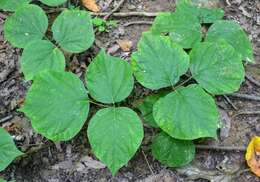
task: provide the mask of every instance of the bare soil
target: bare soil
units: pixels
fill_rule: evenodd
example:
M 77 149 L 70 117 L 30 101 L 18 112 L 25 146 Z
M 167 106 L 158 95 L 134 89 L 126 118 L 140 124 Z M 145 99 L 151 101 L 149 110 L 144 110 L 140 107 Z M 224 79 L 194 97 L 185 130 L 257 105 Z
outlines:
M 34 132 L 30 125 L 30 121 L 22 114 L 16 111 L 23 102 L 27 91 L 32 83 L 24 81 L 20 68 L 20 62 L 21 50 L 13 48 L 3 37 L 3 23 L 9 13 L 0 12 L 0 125 L 10 132 L 20 149 L 28 154 L 15 161 L 4 171 L 0 175 L 8 180 L 15 180 L 19 182 L 96 182 L 108 181 L 123 182 L 134 181 L 155 182 L 159 181 L 172 182 L 201 181 L 227 182 L 231 181 L 244 182 L 258 182 L 260 179 L 247 170 L 245 163 L 243 151 L 233 151 L 207 149 L 207 150 L 198 149 L 194 162 L 188 167 L 181 169 L 172 169 L 162 165 L 151 156 L 149 146 L 152 137 L 156 131 L 146 127 L 146 134 L 141 148 L 128 165 L 122 168 L 114 178 L 103 165 L 97 161 L 91 152 L 86 135 L 86 125 L 80 134 L 69 142 L 63 142 L 54 144 Z M 251 137 L 260 134 L 260 117 L 256 114 L 233 116 L 243 111 L 259 111 L 260 103 L 255 101 L 229 97 L 231 103 L 236 106 L 237 110 L 223 97 L 218 97 L 216 100 L 222 113 L 224 129 L 220 131 L 219 140 L 197 141 L 200 143 L 212 145 L 235 146 L 246 147 Z M 227 19 L 233 19 L 240 23 L 248 34 L 253 43 L 256 65 L 246 65 L 247 74 L 260 82 L 260 0 L 223 0 L 219 2 L 215 0 L 219 6 L 225 9 Z M 152 21 L 154 18 L 140 17 L 132 17 L 116 18 L 110 17 L 119 21 L 119 27 L 111 28 L 109 32 L 98 34 L 96 44 L 106 48 L 111 54 L 127 59 L 136 48 L 137 43 L 142 33 L 149 29 L 150 25 L 142 24 L 135 24 L 125 27 L 126 23 L 138 21 Z M 127 0 L 119 11 L 123 12 L 136 11 L 156 12 L 173 11 L 175 7 L 175 0 Z M 71 60 L 67 69 L 75 73 L 82 78 L 86 67 L 91 59 L 99 50 L 98 45 L 84 53 L 67 57 Z M 260 87 L 246 79 L 239 92 L 252 95 L 260 96 Z M 129 100 L 142 98 L 151 92 L 137 85 Z M 117 40 L 130 40 L 133 44 L 131 51 L 125 52 L 118 47 Z M 113 1 L 109 8 L 106 0 L 97 1 L 104 11 L 111 11 L 120 0 Z M 92 105 L 92 112 L 89 117 L 99 108 Z M 49 14 L 50 18 L 54 18 L 55 14 Z M 78 0 L 73 2 L 77 4 Z

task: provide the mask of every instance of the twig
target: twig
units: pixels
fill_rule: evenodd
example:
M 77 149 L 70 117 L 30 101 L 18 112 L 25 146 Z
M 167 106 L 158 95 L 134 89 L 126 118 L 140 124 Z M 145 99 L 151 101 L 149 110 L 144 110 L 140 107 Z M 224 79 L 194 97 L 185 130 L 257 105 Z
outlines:
M 124 24 L 123 26 L 126 27 L 133 25 L 140 25 L 144 24 L 148 25 L 152 25 L 153 22 L 151 21 L 132 21 L 134 22 L 129 22 Z
M 117 12 L 119 13 L 114 13 L 109 16 L 120 17 L 127 17 L 134 16 L 149 17 L 155 17 L 160 13 L 158 12 L 159 13 L 155 12 Z M 109 14 L 110 13 L 90 13 L 91 15 L 96 16 L 105 16 Z
M 5 117 L 1 119 L 0 118 L 0 123 L 4 123 L 8 121 L 13 118 L 13 115 L 9 115 Z
M 231 94 L 228 94 L 228 96 L 239 98 L 251 100 L 256 101 L 260 101 L 260 96 L 250 95 L 246 94 L 235 93 Z
M 150 171 L 152 175 L 155 175 L 152 169 L 152 168 L 149 163 L 147 159 L 147 157 L 143 150 L 142 149 L 142 153 L 148 166 Z
M 260 113 L 260 111 L 243 111 L 239 112 L 233 116 L 232 115 L 232 120 L 236 117 L 240 115 L 259 115 Z
M 246 147 L 240 146 L 226 146 L 210 145 L 196 145 L 197 150 L 198 149 L 207 150 L 216 150 L 231 151 L 240 151 L 242 152 L 246 151 Z
M 260 87 L 260 82 L 255 80 L 252 76 L 248 75 L 246 75 L 246 79 L 247 79 L 254 84 L 259 87 Z
M 238 109 L 234 104 L 229 98 L 228 96 L 224 95 L 223 96 L 227 102 L 231 105 L 233 109 L 238 110 Z
M 106 20 L 114 13 L 123 5 L 126 0 L 121 0 L 115 8 L 110 12 L 106 15 L 105 15 L 103 19 Z
M 109 107 L 109 106 L 95 102 L 96 101 L 89 100 L 89 102 L 96 105 L 100 107 Z
M 174 86 L 173 90 L 177 90 L 177 89 L 185 84 L 190 81 L 193 77 L 189 77 L 189 78 L 181 83 L 175 87 Z

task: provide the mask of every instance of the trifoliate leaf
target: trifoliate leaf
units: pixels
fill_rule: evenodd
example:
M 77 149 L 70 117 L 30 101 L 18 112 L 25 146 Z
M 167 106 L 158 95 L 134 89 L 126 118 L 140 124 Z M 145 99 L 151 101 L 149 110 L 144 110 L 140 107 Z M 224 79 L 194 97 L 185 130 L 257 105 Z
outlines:
M 142 115 L 143 118 L 145 122 L 149 125 L 153 127 L 158 128 L 158 126 L 155 121 L 153 117 L 153 106 L 156 101 L 160 98 L 166 95 L 169 92 L 161 92 L 159 93 L 150 95 L 145 98 L 144 99 L 144 100 L 139 101 L 136 103 L 136 107 L 141 111 Z
M 54 38 L 61 47 L 63 49 L 68 52 L 77 53 L 83 52 L 84 51 L 91 47 L 94 41 L 94 34 L 93 27 L 90 15 L 86 11 L 78 10 L 64 10 L 56 19 L 53 24 L 52 27 L 53 34 Z
M 176 8 L 176 12 L 184 16 L 189 16 L 191 15 L 197 18 L 198 18 L 199 22 L 202 23 L 213 23 L 218 20 L 221 20 L 224 16 L 224 12 L 222 9 L 216 8 L 209 8 L 201 6 L 198 6 L 198 3 L 194 3 L 193 1 L 189 0 L 183 0 L 178 3 Z
M 158 89 L 170 86 L 172 86 L 178 82 L 181 75 L 182 75 L 188 70 L 189 64 L 189 57 L 183 49 L 177 44 L 173 43 L 170 38 L 165 36 L 155 35 L 148 33 L 144 33 L 138 45 L 138 51 L 132 54 L 132 67 L 136 78 L 139 83 L 146 87 L 150 89 Z
M 18 150 L 15 145 L 12 138 L 11 137 L 8 133 L 7 131 L 6 131 L 2 128 L 0 128 L 0 163 L 0 171 L 2 171 L 17 157 L 23 154 L 23 153 Z
M 33 5 L 25 5 L 18 9 L 14 14 L 7 18 L 4 25 L 4 31 L 5 37 L 13 46 L 21 48 L 25 48 L 27 44 L 31 42 L 36 40 L 40 40 L 43 38 L 48 26 L 48 21 L 47 17 L 45 13 L 39 6 Z
M 45 70 L 49 70 L 64 71 L 65 67 L 65 59 L 63 53 L 56 47 L 51 42 L 44 40 L 39 40 L 31 43 L 24 49 L 21 60 L 21 67 L 24 74 L 26 80 L 32 80 L 34 76 L 38 74 L 40 72 Z
M 174 42 L 179 44 L 184 48 L 191 48 L 199 42 L 201 41 L 202 35 L 201 30 L 201 26 L 197 18 L 191 15 L 183 16 L 183 14 L 179 13 L 161 13 L 156 17 L 151 29 L 152 32 L 156 34 L 165 33 L 169 33 L 170 36 Z
M 206 39 L 206 41 L 212 42 L 216 42 L 219 39 L 225 39 L 229 44 L 233 46 L 236 51 L 240 54 L 241 54 L 243 60 L 250 62 L 254 62 L 252 45 L 248 37 L 242 28 L 239 24 L 233 21 L 227 20 L 220 20 L 216 22 L 209 28 Z
M 49 6 L 57 6 L 62 4 L 66 2 L 68 0 L 40 0 L 41 2 Z
M 219 114 L 215 103 L 213 98 L 209 95 L 199 86 L 194 84 L 186 87 L 182 87 L 164 97 L 160 99 L 154 104 L 153 113 L 154 118 L 158 126 L 165 132 L 174 138 L 182 140 L 191 140 L 200 138 L 205 137 L 216 137 L 216 131 L 218 127 L 219 118 Z
M 185 165 L 191 162 L 193 159 L 195 155 L 195 146 L 192 141 L 186 140 L 179 140 L 175 139 L 163 132 L 160 132 L 154 139 L 152 143 L 152 155 L 163 164 L 164 164 L 170 167 L 180 167 Z
M 206 42 L 200 44 L 195 47 L 190 54 L 191 64 L 191 72 L 195 80 L 205 89 L 209 92 L 213 94 L 225 94 L 232 93 L 236 91 L 240 88 L 241 83 L 243 82 L 245 73 L 243 65 L 241 59 L 240 55 L 236 52 L 234 48 L 225 41 L 221 40 L 214 43 Z
M 22 6 L 31 2 L 31 0 L 1 0 L 0 3 L 0 10 L 10 11 L 13 12 L 15 11 Z
M 80 130 L 85 122 L 87 118 L 89 109 L 89 103 L 87 93 L 83 84 L 79 78 L 75 75 L 71 73 L 67 72 L 45 71 L 39 74 L 35 77 L 34 82 L 32 86 L 27 94 L 24 106 L 19 110 L 26 114 L 31 120 L 32 125 L 35 130 L 47 138 L 54 141 L 65 141 L 69 140 L 75 136 Z
M 119 108 L 108 108 L 99 110 L 93 117 L 90 121 L 88 128 L 88 136 L 90 144 L 94 153 L 102 162 L 108 166 L 113 175 L 123 166 L 131 159 L 138 149 L 142 141 L 143 137 L 143 127 L 141 121 L 135 112 L 128 108 L 121 107 Z
M 134 84 L 134 80 L 132 74 L 131 66 L 125 61 L 119 58 L 113 57 L 105 53 L 102 49 L 97 56 L 90 64 L 87 70 L 86 75 L 87 86 L 90 94 L 94 99 L 100 102 L 107 103 L 112 103 L 119 102 L 125 99 L 131 93 Z

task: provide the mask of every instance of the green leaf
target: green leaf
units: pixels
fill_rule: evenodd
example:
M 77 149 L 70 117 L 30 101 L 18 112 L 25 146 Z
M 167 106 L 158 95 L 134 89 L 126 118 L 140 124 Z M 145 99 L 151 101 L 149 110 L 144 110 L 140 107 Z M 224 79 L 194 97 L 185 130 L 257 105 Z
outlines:
M 32 80 L 34 76 L 38 74 L 40 72 L 45 70 L 49 70 L 64 71 L 65 67 L 65 59 L 63 53 L 56 47 L 51 42 L 44 40 L 38 40 L 31 43 L 24 49 L 21 60 L 21 67 L 24 74 L 26 80 Z
M 128 108 L 122 107 L 118 108 L 107 108 L 99 110 L 93 117 L 90 122 L 88 128 L 88 136 L 90 144 L 94 153 L 102 162 L 106 164 L 111 171 L 113 175 L 123 166 L 131 159 L 138 149 L 141 144 L 143 137 L 143 127 L 141 121 L 135 112 Z
M 201 26 L 197 18 L 191 15 L 184 16 L 180 13 L 161 13 L 156 17 L 152 26 L 151 31 L 156 34 L 161 33 L 169 33 L 171 38 L 174 42 L 179 44 L 184 48 L 189 49 L 187 48 L 191 48 L 196 44 L 201 41 L 202 35 L 201 30 Z
M 238 90 L 240 86 L 244 79 L 245 73 L 243 65 L 241 59 L 240 55 L 236 52 L 234 48 L 225 41 L 223 40 L 215 42 L 216 43 L 205 42 L 198 45 L 194 48 L 190 54 L 191 64 L 191 72 L 195 80 L 205 89 L 210 93 L 218 95 L 232 93 Z
M 56 141 L 65 141 L 69 140 L 75 136 L 81 129 L 87 118 L 89 109 L 89 103 L 87 93 L 83 84 L 79 78 L 75 75 L 71 73 L 67 72 L 45 71 L 39 74 L 35 77 L 34 82 L 32 86 L 27 94 L 24 106 L 20 111 L 24 112 L 31 120 L 33 128 L 39 133 L 51 140 Z
M 17 47 L 22 48 L 26 47 L 27 44 L 33 41 L 42 39 L 48 27 L 48 21 L 47 17 L 45 13 L 39 6 L 33 5 L 25 5 L 18 9 L 14 14 L 7 18 L 4 25 L 4 31 L 5 37 L 13 46 Z
M 101 18 L 96 17 L 92 19 L 92 22 L 94 26 L 101 26 L 106 24 L 106 21 L 105 20 Z
M 160 99 L 154 104 L 153 113 L 154 118 L 158 126 L 165 132 L 174 138 L 182 140 L 191 140 L 200 138 L 205 137 L 216 137 L 216 131 L 218 127 L 219 115 L 216 105 L 213 98 L 204 91 L 200 86 L 192 84 L 186 87 L 182 87 L 164 97 Z
M 31 2 L 31 0 L 1 0 L 0 3 L 0 9 L 2 10 L 14 12 L 15 11 L 22 6 Z
M 253 54 L 253 50 L 252 46 L 248 37 L 244 31 L 240 26 L 239 24 L 233 21 L 227 20 L 221 20 L 216 22 L 209 28 L 206 39 L 206 41 L 212 42 L 215 42 L 219 39 L 224 39 L 230 44 L 231 44 L 238 53 L 241 54 L 243 60 L 250 62 L 254 62 Z
M 205 7 L 197 6 L 197 4 L 189 0 L 183 0 L 178 3 L 175 11 L 181 15 L 186 16 L 194 15 L 193 16 L 197 17 L 200 23 L 213 23 L 218 20 L 221 20 L 224 16 L 224 12 L 222 9 L 216 8 L 209 8 Z
M 146 97 L 145 99 L 140 102 L 136 103 L 136 107 L 141 111 L 142 115 L 143 118 L 146 123 L 152 127 L 157 128 L 158 128 L 158 126 L 155 121 L 153 117 L 153 106 L 156 101 L 160 98 L 166 95 L 169 92 L 161 92 L 157 94 L 153 94 Z
M 68 52 L 77 53 L 83 52 L 84 51 L 91 47 L 94 41 L 94 34 L 92 22 L 90 15 L 85 11 L 78 10 L 74 9 L 76 10 L 65 10 L 57 17 L 52 26 L 52 29 L 54 38 L 61 47 L 63 49 Z
M 40 0 L 41 2 L 49 6 L 57 6 L 65 3 L 67 0 Z
M 14 142 L 13 141 L 13 140 L 7 131 L 6 131 L 2 128 L 0 128 L 0 139 L 1 137 L 0 144 L 0 171 L 2 171 L 17 157 L 23 154 L 23 153 L 19 151 L 16 147 Z
M 102 49 L 97 56 L 90 64 L 87 70 L 85 77 L 86 77 L 87 85 L 90 95 L 96 100 L 100 102 L 107 103 L 112 103 L 119 102 L 125 99 L 131 93 L 134 84 L 134 80 L 132 74 L 131 66 L 125 61 L 119 58 L 113 57 L 105 53 Z
M 181 75 L 182 75 L 188 70 L 189 64 L 189 57 L 183 49 L 179 45 L 172 42 L 170 38 L 165 36 L 155 35 L 148 33 L 144 33 L 138 45 L 138 52 L 132 53 L 132 66 L 135 76 L 139 83 L 146 87 L 150 89 L 158 89 L 170 86 L 172 86 L 178 82 Z
M 180 167 L 186 165 L 191 162 L 194 158 L 195 154 L 195 146 L 192 141 L 186 140 L 178 140 L 171 137 L 165 133 L 161 131 L 154 139 L 152 143 L 152 155 L 163 164 L 168 166 L 171 167 Z

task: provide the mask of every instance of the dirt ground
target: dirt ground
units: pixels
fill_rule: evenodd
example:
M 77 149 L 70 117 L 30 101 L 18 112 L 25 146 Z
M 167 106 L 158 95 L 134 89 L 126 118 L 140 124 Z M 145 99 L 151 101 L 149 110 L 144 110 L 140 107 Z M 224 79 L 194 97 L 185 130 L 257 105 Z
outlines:
M 0 175 L 9 181 L 14 179 L 18 182 L 102 182 L 110 181 L 117 182 L 139 181 L 150 182 L 164 181 L 169 182 L 203 181 L 222 182 L 236 181 L 241 182 L 256 182 L 260 180 L 248 171 L 244 158 L 244 151 L 231 150 L 197 149 L 196 158 L 192 164 L 180 169 L 167 168 L 151 157 L 149 146 L 152 137 L 155 131 L 146 127 L 146 134 L 141 148 L 127 166 L 123 167 L 114 178 L 102 163 L 98 162 L 92 154 L 84 130 L 69 142 L 53 143 L 34 133 L 27 118 L 15 110 L 21 105 L 31 82 L 25 82 L 21 73 L 19 59 L 21 55 L 21 50 L 13 48 L 8 42 L 4 41 L 3 32 L 3 24 L 8 14 L 0 11 L 0 126 L 7 128 L 13 137 L 20 149 L 29 154 L 15 161 L 4 171 Z M 203 144 L 246 147 L 251 137 L 260 134 L 260 117 L 256 114 L 241 114 L 233 118 L 236 114 L 247 111 L 260 111 L 260 102 L 231 97 L 216 97 L 222 116 L 224 129 L 220 131 L 219 140 L 202 141 Z M 226 18 L 235 20 L 241 24 L 248 34 L 253 43 L 256 65 L 246 65 L 247 75 L 260 83 L 260 0 L 220 0 L 219 5 L 226 11 Z M 154 18 L 140 17 L 126 17 L 122 18 L 111 18 L 119 21 L 118 28 L 111 28 L 109 33 L 102 33 L 97 35 L 96 45 L 100 45 L 105 48 L 113 55 L 127 59 L 135 49 L 142 32 L 148 30 L 150 25 L 142 24 L 125 25 L 130 22 L 141 21 L 152 21 Z M 175 0 L 126 0 L 119 12 L 137 11 L 156 12 L 173 11 L 175 7 Z M 82 78 L 89 61 L 99 50 L 98 46 L 94 47 L 84 53 L 70 57 L 71 61 L 67 69 L 72 71 Z M 251 95 L 260 96 L 260 87 L 246 79 L 239 92 Z M 117 40 L 128 40 L 133 42 L 132 50 L 128 52 L 122 51 L 117 44 Z M 103 11 L 111 11 L 120 0 L 115 0 L 107 7 L 109 1 L 99 0 L 98 2 Z M 142 98 L 150 92 L 137 85 L 134 92 L 130 98 Z M 92 106 L 92 112 L 89 117 L 96 111 L 96 106 Z M 50 18 L 56 14 L 49 14 Z

